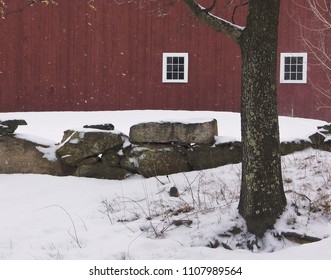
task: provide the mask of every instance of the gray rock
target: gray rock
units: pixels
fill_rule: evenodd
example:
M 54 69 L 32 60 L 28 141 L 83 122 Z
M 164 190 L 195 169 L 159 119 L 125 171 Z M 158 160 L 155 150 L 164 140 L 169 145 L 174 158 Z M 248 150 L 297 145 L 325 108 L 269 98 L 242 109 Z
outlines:
M 201 144 L 212 144 L 215 142 L 214 138 L 218 133 L 217 122 L 214 118 L 213 120 L 204 122 L 189 123 L 173 122 L 154 122 L 142 123 L 132 126 L 130 130 L 129 138 L 131 143 L 177 143 L 184 144 L 188 145 L 192 143 Z
M 79 162 L 78 166 L 73 174 L 74 176 L 95 178 L 104 179 L 112 179 L 121 180 L 131 175 L 129 171 L 124 169 L 120 167 L 119 163 L 121 158 L 116 151 L 111 150 L 99 156 L 95 156 L 87 158 Z
M 309 137 L 312 142 L 314 148 L 315 148 L 327 151 L 331 151 L 331 124 L 325 124 L 327 125 L 319 126 L 318 128 L 318 132 L 317 132 Z
M 169 193 L 170 196 L 173 197 L 179 197 L 180 195 L 178 190 L 177 187 L 173 186 L 175 187 L 171 187 Z
M 312 147 L 312 144 L 307 141 L 303 140 L 296 140 L 298 141 L 284 142 L 280 143 L 281 155 L 286 155 L 299 151 L 301 151 L 310 147 Z
M 86 165 L 91 165 L 99 163 L 101 159 L 100 158 L 99 156 L 91 156 L 93 157 L 89 157 L 82 160 L 77 164 L 77 166 Z
M 172 123 L 150 122 L 146 123 L 142 123 L 135 125 L 130 128 L 129 139 L 131 143 L 171 143 L 173 140 L 173 128 Z
M 321 149 L 326 151 L 331 152 L 331 140 L 328 140 L 324 141 L 324 142 L 321 147 Z
M 127 170 L 132 173 L 139 174 L 139 168 L 138 157 L 139 157 L 136 153 L 136 155 L 133 153 L 129 153 L 128 155 L 121 159 L 120 164 L 121 167 Z
M 326 138 L 327 137 L 323 134 L 319 132 L 316 132 L 316 133 L 310 136 L 309 139 L 310 139 L 312 143 L 314 148 L 319 149 L 323 145 L 324 141 Z
M 147 145 L 134 146 L 132 150 L 126 154 L 124 159 L 121 162 L 121 166 L 135 173 L 139 173 L 145 177 L 150 177 L 190 171 L 191 169 L 187 162 L 186 153 L 187 152 L 185 148 L 179 146 L 171 145 L 157 144 L 151 145 L 145 144 Z
M 106 165 L 108 166 L 115 167 L 119 167 L 119 165 L 121 158 L 118 154 L 118 152 L 110 150 L 103 154 L 102 154 L 101 158 L 101 162 Z
M 323 132 L 324 131 L 326 133 L 330 133 L 331 135 L 331 123 L 321 126 L 316 127 Z
M 104 179 L 108 179 L 121 180 L 131 175 L 131 173 L 124 169 L 117 167 L 111 167 L 101 162 L 100 162 L 96 164 L 86 165 L 81 165 L 77 168 L 75 174 L 73 175 L 80 177 L 86 177 Z
M 87 128 L 93 129 L 104 130 L 108 131 L 110 130 L 114 130 L 114 125 L 109 123 L 105 124 L 93 125 L 85 125 L 82 127 Z
M 112 132 L 104 132 L 98 131 L 94 132 L 78 131 L 66 130 L 64 134 L 61 145 L 57 150 L 57 153 L 63 163 L 70 166 L 78 166 L 80 162 L 87 158 L 91 157 L 95 157 L 103 154 L 112 149 L 117 150 L 121 148 L 124 142 L 123 138 L 126 137 L 120 133 Z
M 21 173 L 47 174 L 52 175 L 64 175 L 61 167 L 61 163 L 56 158 L 54 161 L 48 160 L 40 150 L 47 147 L 27 140 L 21 139 L 11 136 L 0 136 L 0 173 L 8 174 Z
M 27 125 L 26 121 L 24 120 L 19 119 L 16 119 L 12 120 L 0 121 L 0 135 L 5 135 L 12 134 L 15 132 L 19 125 Z
M 228 143 L 224 143 L 216 146 L 212 146 L 202 145 L 195 146 L 188 150 L 187 156 L 189 165 L 195 170 L 199 170 L 220 167 L 218 166 L 223 166 L 229 164 L 233 164 L 241 162 L 242 158 L 242 150 L 240 142 L 230 142 Z

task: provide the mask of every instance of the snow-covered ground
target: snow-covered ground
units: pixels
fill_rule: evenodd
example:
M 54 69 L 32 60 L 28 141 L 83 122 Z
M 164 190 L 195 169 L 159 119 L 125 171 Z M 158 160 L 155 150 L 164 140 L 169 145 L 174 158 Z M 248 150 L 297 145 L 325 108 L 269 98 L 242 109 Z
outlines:
M 256 240 L 246 230 L 244 221 L 239 215 L 237 209 L 240 181 L 241 164 L 225 166 L 218 168 L 146 179 L 140 176 L 134 176 L 122 181 L 71 177 L 55 177 L 44 175 L 19 174 L 9 175 L 0 174 L 0 260 L 13 259 L 74 259 L 78 260 L 93 259 L 127 259 L 131 260 L 172 259 L 242 259 L 331 259 L 331 153 L 310 149 L 282 157 L 284 184 L 288 200 L 288 207 L 277 223 L 274 230 L 269 232 L 249 250 L 247 244 L 253 244 Z M 0 113 L 0 120 L 20 118 L 26 120 L 29 125 L 18 127 L 17 134 L 22 137 L 49 143 L 57 143 L 61 140 L 64 129 L 79 128 L 86 124 L 114 123 L 116 129 L 128 134 L 130 126 L 139 122 L 174 119 L 182 121 L 200 118 L 214 118 L 218 120 L 220 136 L 240 140 L 240 114 L 224 112 L 152 111 L 115 111 L 111 112 L 66 112 L 24 113 Z M 307 139 L 323 121 L 280 117 L 281 141 L 289 141 L 299 139 Z M 321 238 L 322 241 L 301 245 L 279 236 L 280 232 L 294 232 L 305 235 Z M 180 193 L 180 197 L 170 197 L 168 193 L 171 186 L 176 186 Z

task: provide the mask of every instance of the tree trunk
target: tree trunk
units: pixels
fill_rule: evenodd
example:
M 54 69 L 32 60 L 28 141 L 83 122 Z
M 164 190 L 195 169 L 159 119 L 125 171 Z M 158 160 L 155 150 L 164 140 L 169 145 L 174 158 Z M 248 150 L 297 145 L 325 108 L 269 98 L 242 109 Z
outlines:
M 242 58 L 242 88 L 241 121 L 243 151 L 242 174 L 242 182 L 239 206 L 239 212 L 246 220 L 248 230 L 258 236 L 262 236 L 268 228 L 272 228 L 276 220 L 285 208 L 286 200 L 282 182 L 280 154 L 278 118 L 277 107 L 277 90 L 276 85 L 278 28 L 279 5 L 281 0 L 250 0 L 247 24 L 240 38 L 239 44 L 241 48 Z
M 277 105 L 277 85 L 276 81 L 277 61 L 278 23 L 280 0 L 248 0 L 249 10 L 245 28 L 243 29 L 209 13 L 209 9 L 201 7 L 196 0 L 185 0 L 183 1 L 196 17 L 198 19 L 218 32 L 222 32 L 239 44 L 242 52 L 242 88 L 241 123 L 243 152 L 242 171 L 242 182 L 239 205 L 239 213 L 245 218 L 248 230 L 258 236 L 262 236 L 268 229 L 273 227 L 276 220 L 283 211 L 286 205 L 286 199 L 282 182 Z

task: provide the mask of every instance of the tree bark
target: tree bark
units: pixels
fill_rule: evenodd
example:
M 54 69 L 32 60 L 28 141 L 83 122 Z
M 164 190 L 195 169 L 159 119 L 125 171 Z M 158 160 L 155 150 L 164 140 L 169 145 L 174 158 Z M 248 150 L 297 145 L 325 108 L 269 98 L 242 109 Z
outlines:
M 239 43 L 242 55 L 242 90 L 241 119 L 243 152 L 242 173 L 242 182 L 239 205 L 239 212 L 246 220 L 248 230 L 258 236 L 262 236 L 268 228 L 272 228 L 277 219 L 285 208 L 286 200 L 282 182 L 279 131 L 277 107 L 277 85 L 276 81 L 277 61 L 278 21 L 280 0 L 249 0 L 249 11 L 246 27 L 241 35 Z
M 222 32 L 239 44 L 242 56 L 242 84 L 241 125 L 243 150 L 242 173 L 242 181 L 239 205 L 239 213 L 244 217 L 249 231 L 260 237 L 269 229 L 273 227 L 277 219 L 284 210 L 286 201 L 282 180 L 279 129 L 277 107 L 277 85 L 276 81 L 277 65 L 278 24 L 280 0 L 249 0 L 249 11 L 245 28 L 243 29 L 208 13 L 194 0 L 184 0 L 184 2 L 198 19 L 218 32 Z

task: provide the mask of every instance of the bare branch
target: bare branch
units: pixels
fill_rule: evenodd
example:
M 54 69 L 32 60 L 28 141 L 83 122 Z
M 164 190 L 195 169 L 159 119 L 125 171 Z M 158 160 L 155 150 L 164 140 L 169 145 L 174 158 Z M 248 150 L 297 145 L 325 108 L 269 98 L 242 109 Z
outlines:
M 212 11 L 215 7 L 217 0 L 213 0 L 213 2 L 211 6 L 207 8 L 206 7 L 204 11 L 207 12 L 208 12 Z
M 9 6 L 5 3 L 8 2 L 4 0 L 0 0 L 0 18 L 2 18 L 3 19 L 12 14 L 19 13 L 23 12 L 26 8 L 34 6 L 37 3 L 42 3 L 46 5 L 53 4 L 51 5 L 56 5 L 58 4 L 57 0 L 27 0 L 27 2 L 19 8 L 10 10 Z
M 235 7 L 232 14 L 232 23 L 235 23 L 234 17 L 235 17 L 236 12 L 238 8 L 248 5 L 248 1 L 247 1 L 243 3 L 242 4 L 242 0 L 241 3 L 235 6 Z
M 30 0 L 30 1 L 21 7 L 17 9 L 12 10 L 8 10 L 8 7 L 4 1 L 1 1 L 0 11 L 1 15 L 0 15 L 3 19 L 7 17 L 8 15 L 16 13 L 20 13 L 21 12 L 27 8 L 34 5 L 35 1 L 34 0 Z
M 4 0 L 0 0 L 0 18 L 4 19 L 9 16 L 9 15 L 23 12 L 26 9 L 35 5 L 36 4 L 41 3 L 47 6 L 50 5 L 58 5 L 59 0 L 27 0 L 19 8 L 13 9 L 10 8 L 10 4 L 7 4 L 8 1 Z M 94 0 L 85 0 L 87 4 L 92 10 L 96 10 L 96 9 L 93 4 Z
M 330 4 L 326 2 L 328 1 L 322 0 L 324 1 L 310 0 L 306 0 L 308 4 L 310 9 L 321 24 L 322 23 L 327 29 L 331 29 L 331 22 L 330 17 L 331 13 Z
M 306 0 L 303 4 L 301 0 L 300 4 L 296 0 L 292 0 L 298 7 L 313 15 L 312 20 L 302 23 L 300 18 L 298 19 L 294 19 L 297 24 L 301 27 L 301 39 L 307 50 L 315 60 L 315 64 L 324 72 L 324 80 L 323 84 L 314 82 L 315 81 L 309 80 L 315 92 L 318 104 L 317 103 L 318 109 L 322 109 L 331 108 L 331 58 L 330 49 L 328 45 L 331 35 L 331 5 L 330 1 L 324 0 Z
M 194 15 L 197 19 L 204 23 L 208 26 L 215 30 L 215 31 L 223 33 L 229 37 L 231 39 L 238 43 L 243 30 L 243 27 L 241 27 L 214 15 L 209 12 L 209 8 L 206 9 L 197 3 L 196 0 L 183 0 L 183 1 Z

